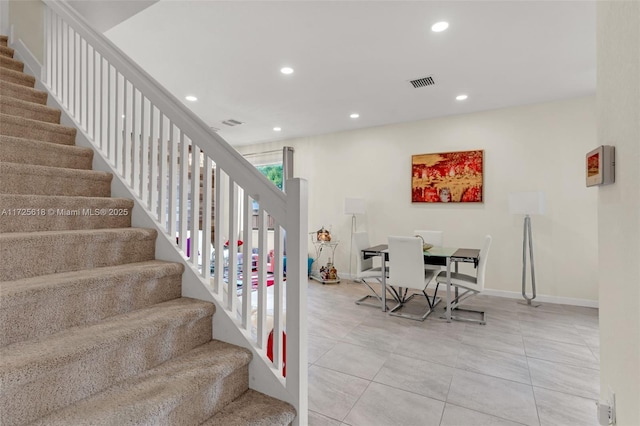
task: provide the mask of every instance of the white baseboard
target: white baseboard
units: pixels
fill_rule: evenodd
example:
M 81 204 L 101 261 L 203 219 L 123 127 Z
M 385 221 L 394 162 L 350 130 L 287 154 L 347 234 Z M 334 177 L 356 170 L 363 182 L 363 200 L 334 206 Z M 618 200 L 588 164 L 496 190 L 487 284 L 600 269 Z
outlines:
M 570 298 L 557 296 L 541 295 L 537 295 L 535 301 L 543 303 L 561 304 L 585 307 L 598 308 L 600 303 L 596 300 L 594 300 L 575 298 Z M 516 292 L 500 290 L 485 289 L 484 288 L 483 294 L 492 296 L 516 299 L 523 299 L 521 292 Z

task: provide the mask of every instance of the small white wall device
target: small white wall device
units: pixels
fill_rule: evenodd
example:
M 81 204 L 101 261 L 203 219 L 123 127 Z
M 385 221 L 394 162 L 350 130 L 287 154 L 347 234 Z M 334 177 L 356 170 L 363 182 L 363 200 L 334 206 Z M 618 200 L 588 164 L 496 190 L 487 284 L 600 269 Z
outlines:
M 610 184 L 615 182 L 615 146 L 603 145 L 586 154 L 586 187 Z

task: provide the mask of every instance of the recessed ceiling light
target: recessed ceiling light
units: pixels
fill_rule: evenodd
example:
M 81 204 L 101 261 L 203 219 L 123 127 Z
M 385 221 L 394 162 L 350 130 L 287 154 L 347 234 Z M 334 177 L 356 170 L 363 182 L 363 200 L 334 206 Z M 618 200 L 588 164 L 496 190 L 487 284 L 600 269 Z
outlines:
M 359 118 L 359 114 L 357 113 L 352 113 L 350 116 L 350 118 Z
M 444 21 L 442 21 L 434 24 L 433 24 L 431 28 L 433 32 L 440 32 L 445 30 L 449 27 L 449 23 Z
M 277 132 L 281 132 L 279 131 L 283 130 L 279 127 L 274 127 L 273 130 Z
M 280 72 L 287 75 L 290 74 L 292 74 L 294 72 L 293 68 L 289 67 L 284 67 L 282 68 L 281 68 Z
M 184 98 L 188 101 L 194 102 L 198 100 L 197 96 L 189 95 Z
M 469 95 L 463 94 L 456 96 L 456 100 L 460 101 L 465 100 L 469 97 L 467 96 Z

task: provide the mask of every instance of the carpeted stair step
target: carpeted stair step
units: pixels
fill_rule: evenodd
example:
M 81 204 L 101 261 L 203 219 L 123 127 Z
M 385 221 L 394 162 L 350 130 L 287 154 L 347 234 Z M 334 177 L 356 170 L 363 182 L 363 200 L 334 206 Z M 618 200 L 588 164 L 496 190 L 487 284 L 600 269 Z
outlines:
M 7 47 L 9 46 L 0 45 L 0 55 L 5 56 L 12 58 L 13 58 L 14 54 L 14 49 Z
M 92 163 L 94 152 L 91 148 L 80 147 L 73 145 L 64 145 L 21 138 L 10 136 L 0 135 L 0 162 L 6 162 L 37 165 L 62 168 L 79 169 L 88 170 L 92 168 Z
M 103 197 L 78 197 L 11 194 L 0 194 L 0 232 L 28 232 L 118 228 L 131 227 L 131 215 L 134 203 L 132 199 Z
M 0 67 L 20 72 L 24 72 L 24 63 L 21 61 L 2 55 L 0 55 Z
M 0 45 L 7 46 L 8 42 L 8 36 L 4 35 L 0 35 Z
M 0 94 L 30 102 L 36 103 L 44 105 L 47 103 L 48 93 L 29 87 L 1 80 L 0 81 Z
M 30 426 L 107 425 L 198 425 L 219 411 L 227 404 L 248 389 L 248 365 L 251 360 L 251 351 L 216 340 L 202 345 L 179 357 L 167 362 L 91 397 L 37 420 Z
M 3 135 L 23 138 L 67 145 L 74 145 L 76 136 L 77 129 L 72 127 L 68 127 L 53 123 L 49 123 L 6 114 L 0 114 L 0 134 Z
M 181 297 L 181 277 L 185 267 L 181 264 L 154 260 L 150 261 L 34 277 L 12 281 L 0 282 L 0 297 L 2 304 L 0 311 L 0 323 L 4 325 L 0 330 L 0 347 L 18 342 L 42 337 L 73 327 L 94 324 L 104 319 Z
M 19 71 L 14 70 L 3 67 L 0 67 L 0 80 L 33 88 L 35 85 L 35 78 L 32 76 Z
M 194 299 L 180 298 L 111 318 L 92 325 L 72 328 L 43 338 L 18 343 L 0 348 L 0 424 L 7 426 L 28 423 L 108 388 L 119 382 L 129 379 L 210 341 L 212 333 L 212 316 L 215 309 L 213 304 Z M 142 393 L 138 395 L 128 394 L 129 403 L 146 396 Z M 112 407 L 112 416 L 122 411 L 122 407 Z M 164 377 L 165 383 L 173 381 L 176 377 L 170 375 Z M 198 369 L 197 376 L 206 374 L 206 370 Z M 90 424 L 71 422 L 66 425 Z
M 48 106 L 30 102 L 0 94 L 0 112 L 3 114 L 17 116 L 29 119 L 52 123 L 59 124 L 61 114 L 60 110 Z
M 222 410 L 222 411 L 200 425 L 202 426 L 287 426 L 293 421 L 296 415 L 295 408 L 289 404 L 283 401 L 275 399 L 259 392 L 249 389 L 242 395 Z
M 0 162 L 0 193 L 11 194 L 80 196 L 93 197 L 109 197 L 111 193 L 111 181 L 113 177 L 110 173 L 90 170 L 69 169 L 54 167 L 4 162 Z
M 0 281 L 8 281 L 57 273 L 84 270 L 94 268 L 147 261 L 155 259 L 155 241 L 157 234 L 156 230 L 141 228 L 120 228 L 114 229 L 33 232 L 0 234 Z

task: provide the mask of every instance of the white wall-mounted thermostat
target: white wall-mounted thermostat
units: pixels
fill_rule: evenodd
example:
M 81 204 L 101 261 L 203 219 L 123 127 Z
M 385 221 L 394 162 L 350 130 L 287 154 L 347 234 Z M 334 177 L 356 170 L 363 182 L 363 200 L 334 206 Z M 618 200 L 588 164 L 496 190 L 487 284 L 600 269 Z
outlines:
M 615 146 L 603 145 L 586 154 L 586 187 L 610 184 L 615 182 Z

